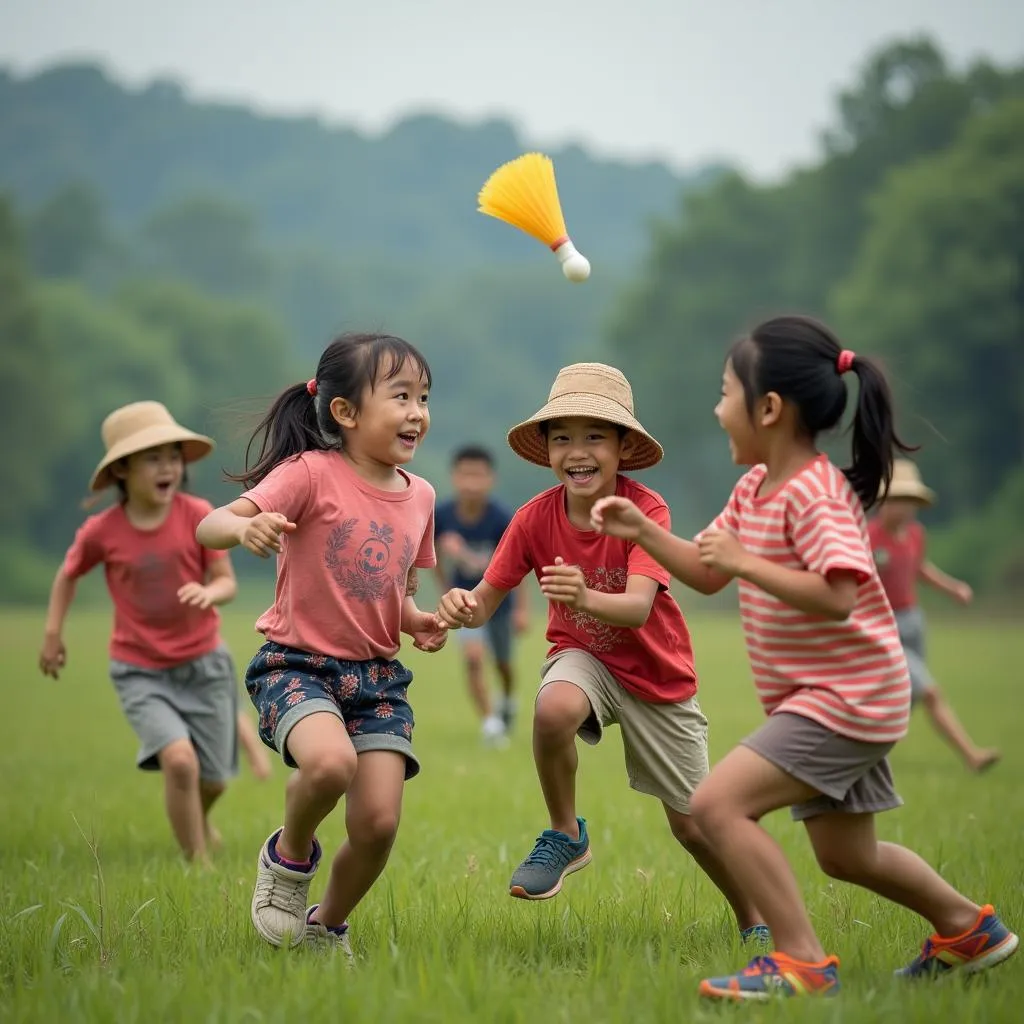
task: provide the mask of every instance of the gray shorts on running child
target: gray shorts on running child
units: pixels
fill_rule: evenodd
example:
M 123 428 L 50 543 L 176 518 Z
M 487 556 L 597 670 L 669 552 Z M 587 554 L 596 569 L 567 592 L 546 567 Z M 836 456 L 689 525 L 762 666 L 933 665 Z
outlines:
M 791 807 L 794 820 L 804 820 L 825 813 L 875 813 L 899 807 L 903 802 L 896 792 L 887 757 L 894 743 L 869 743 L 842 736 L 811 719 L 793 713 L 779 712 L 741 743 L 789 775 L 818 791 L 821 795 Z
M 144 770 L 159 770 L 158 753 L 173 741 L 190 738 L 197 754 L 201 780 L 214 783 L 225 782 L 237 773 L 238 764 L 237 733 L 238 687 L 234 663 L 229 651 L 223 645 L 196 659 L 168 669 L 146 668 L 115 660 L 110 662 L 110 675 L 125 715 L 139 739 L 137 766 Z

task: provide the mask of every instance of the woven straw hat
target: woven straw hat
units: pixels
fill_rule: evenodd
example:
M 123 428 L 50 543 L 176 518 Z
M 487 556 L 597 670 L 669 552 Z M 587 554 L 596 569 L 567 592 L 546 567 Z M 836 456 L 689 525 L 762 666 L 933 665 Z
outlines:
M 188 430 L 177 423 L 163 404 L 153 401 L 141 401 L 124 406 L 108 414 L 102 425 L 100 433 L 107 452 L 96 468 L 90 483 L 90 491 L 100 491 L 116 482 L 109 468 L 116 462 L 134 453 L 166 444 L 181 443 L 185 462 L 193 462 L 211 453 L 215 446 L 212 439 Z
M 649 434 L 635 417 L 631 387 L 625 376 L 616 368 L 600 363 L 576 363 L 560 370 L 549 393 L 548 403 L 529 419 L 513 427 L 508 434 L 508 444 L 521 457 L 539 466 L 550 467 L 547 440 L 539 426 L 543 422 L 566 417 L 586 417 L 610 422 L 627 428 L 636 433 L 636 444 L 631 454 L 621 460 L 620 468 L 624 470 L 638 470 L 650 467 L 660 462 L 664 454 L 661 445 Z
M 923 483 L 918 468 L 912 461 L 904 459 L 895 459 L 893 465 L 893 477 L 888 491 L 886 495 L 887 499 L 909 499 L 918 501 L 925 505 L 933 505 L 936 499 L 935 492 Z

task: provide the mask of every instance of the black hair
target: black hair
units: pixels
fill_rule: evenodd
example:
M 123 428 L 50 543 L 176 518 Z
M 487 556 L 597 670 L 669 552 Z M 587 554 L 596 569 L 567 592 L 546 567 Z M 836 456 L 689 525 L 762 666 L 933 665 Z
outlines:
M 353 333 L 340 336 L 331 342 L 320 357 L 315 376 L 315 395 L 311 395 L 305 382 L 289 386 L 275 400 L 256 428 L 246 448 L 246 471 L 238 474 L 226 474 L 227 478 L 251 488 L 267 476 L 278 464 L 305 451 L 339 449 L 342 445 L 342 430 L 329 409 L 334 398 L 343 398 L 358 411 L 365 388 L 374 387 L 383 368 L 385 381 L 393 378 L 409 360 L 431 386 L 431 371 L 425 358 L 411 343 L 391 335 L 371 333 Z M 255 461 L 249 461 L 255 449 Z
M 732 346 L 727 358 L 744 390 L 747 411 L 752 415 L 756 399 L 773 391 L 797 408 L 799 429 L 811 439 L 839 424 L 847 405 L 848 389 L 839 367 L 839 358 L 844 346 L 827 326 L 808 317 L 791 315 L 766 320 Z M 856 355 L 848 366 L 857 376 L 860 388 L 851 428 L 851 465 L 842 470 L 866 509 L 870 509 L 889 489 L 895 451 L 910 452 L 917 449 L 902 442 L 895 432 L 893 402 L 889 386 L 881 367 L 868 357 Z
M 456 449 L 451 458 L 451 466 L 454 467 L 464 461 L 477 461 L 486 463 L 489 468 L 494 469 L 495 465 L 494 457 L 490 450 L 480 445 L 474 444 L 468 444 Z

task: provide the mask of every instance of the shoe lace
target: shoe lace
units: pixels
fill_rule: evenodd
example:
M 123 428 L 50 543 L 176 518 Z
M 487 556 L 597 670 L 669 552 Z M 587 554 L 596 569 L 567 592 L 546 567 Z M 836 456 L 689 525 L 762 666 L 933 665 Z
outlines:
M 556 866 L 565 860 L 566 856 L 564 847 L 566 842 L 556 836 L 544 833 L 539 836 L 533 849 L 524 862 L 531 865 Z
M 305 919 L 306 913 L 306 888 L 299 882 L 283 878 L 268 871 L 260 877 L 257 884 L 256 901 L 260 907 L 272 906 L 291 915 Z
M 743 972 L 746 975 L 771 975 L 780 974 L 778 964 L 772 956 L 768 955 L 760 955 L 751 960 Z

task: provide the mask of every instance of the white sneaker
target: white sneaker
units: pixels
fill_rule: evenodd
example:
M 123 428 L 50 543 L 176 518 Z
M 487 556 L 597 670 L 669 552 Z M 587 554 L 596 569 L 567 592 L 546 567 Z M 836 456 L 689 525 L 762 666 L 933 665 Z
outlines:
M 251 905 L 251 919 L 256 929 L 265 940 L 278 947 L 287 946 L 294 948 L 302 943 L 306 932 L 306 902 L 311 881 L 316 872 L 322 851 L 318 842 L 314 838 L 311 868 L 307 871 L 294 870 L 273 860 L 269 852 L 270 844 L 282 833 L 280 828 L 261 847 L 258 863 L 256 884 Z
M 330 952 L 339 951 L 346 957 L 346 965 L 350 967 L 354 965 L 354 956 L 349 939 L 347 922 L 339 929 L 330 929 L 321 923 L 312 921 L 311 916 L 318 908 L 320 904 L 314 904 L 306 913 L 306 920 L 304 941 L 306 945 L 320 952 Z
M 505 696 L 500 699 L 498 714 L 502 721 L 505 727 L 506 733 L 511 733 L 516 719 L 516 703 L 514 698 Z
M 492 715 L 483 721 L 482 730 L 482 736 L 485 743 L 490 746 L 503 746 L 507 744 L 508 740 L 505 725 L 501 718 L 495 715 Z

